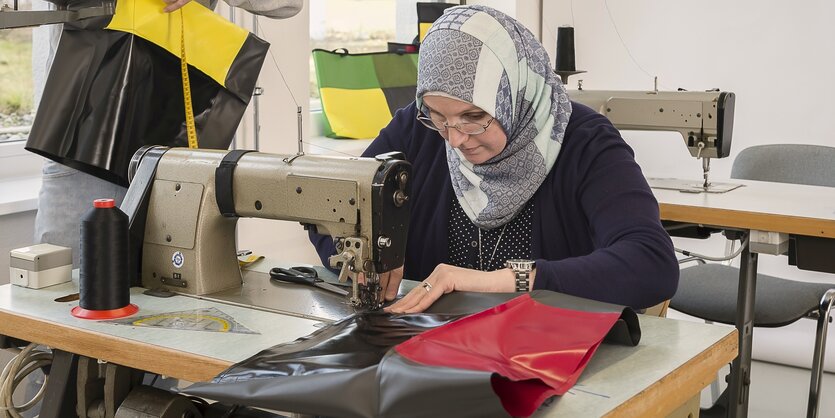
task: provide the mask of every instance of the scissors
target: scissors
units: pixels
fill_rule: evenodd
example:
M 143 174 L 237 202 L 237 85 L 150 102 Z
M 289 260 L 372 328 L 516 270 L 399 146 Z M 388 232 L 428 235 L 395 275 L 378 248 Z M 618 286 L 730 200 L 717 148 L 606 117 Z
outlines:
M 270 269 L 270 275 L 271 279 L 293 283 L 314 286 L 342 296 L 347 296 L 349 292 L 347 290 L 326 282 L 322 279 L 318 277 L 316 270 L 310 267 L 292 267 L 288 269 L 279 267 Z

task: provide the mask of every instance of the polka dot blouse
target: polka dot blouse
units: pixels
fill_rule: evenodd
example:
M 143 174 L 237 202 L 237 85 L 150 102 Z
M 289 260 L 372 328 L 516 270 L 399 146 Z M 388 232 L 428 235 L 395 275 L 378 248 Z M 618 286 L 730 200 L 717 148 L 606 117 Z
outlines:
M 486 271 L 491 271 L 503 268 L 506 260 L 511 259 L 531 259 L 531 246 L 533 205 L 529 202 L 522 211 L 510 222 L 501 227 L 490 230 L 480 229 L 470 221 L 457 199 L 453 197 L 448 227 L 448 235 L 450 264 L 461 267 Z

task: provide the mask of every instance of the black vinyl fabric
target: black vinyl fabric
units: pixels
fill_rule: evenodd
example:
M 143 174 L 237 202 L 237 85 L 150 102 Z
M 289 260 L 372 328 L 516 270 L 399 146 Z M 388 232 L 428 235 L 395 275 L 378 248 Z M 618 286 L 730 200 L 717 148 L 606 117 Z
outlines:
M 380 312 L 359 313 L 327 326 L 308 336 L 291 343 L 275 346 L 229 368 L 209 383 L 199 383 L 184 389 L 185 393 L 224 402 L 284 411 L 336 417 L 378 417 L 386 416 L 409 417 L 463 417 L 508 416 L 490 384 L 493 373 L 420 365 L 402 357 L 392 348 L 415 335 L 507 301 L 520 294 L 497 294 L 454 292 L 441 298 L 428 313 L 393 315 Z M 635 346 L 641 338 L 637 315 L 628 308 L 540 290 L 530 293 L 534 299 L 547 305 L 590 312 L 621 312 L 621 318 L 613 329 L 622 328 L 609 334 L 616 337 L 611 342 Z
M 359 370 L 378 364 L 388 351 L 393 347 L 424 331 L 446 324 L 466 315 L 418 314 L 391 315 L 379 311 L 356 314 L 321 329 L 292 343 L 275 346 L 256 355 L 222 373 L 214 381 L 220 383 L 267 377 L 312 375 Z
M 679 287 L 670 304 L 672 308 L 687 314 L 710 321 L 734 325 L 737 312 L 737 300 L 739 281 L 739 269 L 721 264 L 710 263 L 682 269 L 680 274 Z M 835 285 L 827 283 L 814 283 L 789 280 L 758 273 L 755 300 L 753 325 L 759 327 L 781 327 L 792 323 L 817 310 L 824 293 Z
M 60 163 L 122 186 L 128 186 L 127 169 L 133 153 L 143 145 L 189 146 L 186 134 L 183 91 L 179 58 L 150 42 L 129 33 L 102 29 L 109 23 L 109 18 L 95 18 L 65 26 L 26 147 L 30 151 Z M 224 87 L 189 65 L 189 76 L 199 148 L 227 149 L 251 96 L 269 44 L 250 34 L 232 65 Z
M 416 6 L 418 23 L 432 23 L 442 16 L 446 9 L 458 5 L 456 4 L 450 4 L 445 2 L 441 3 L 433 2 L 417 2 Z

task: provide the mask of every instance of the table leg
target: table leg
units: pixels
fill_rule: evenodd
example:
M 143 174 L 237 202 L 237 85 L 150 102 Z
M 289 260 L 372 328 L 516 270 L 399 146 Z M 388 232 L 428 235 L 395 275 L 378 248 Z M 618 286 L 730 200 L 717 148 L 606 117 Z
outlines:
M 53 418 L 72 417 L 77 416 L 75 411 L 76 399 L 76 383 L 78 356 L 75 354 L 67 352 L 61 350 L 53 349 L 53 359 L 50 367 L 49 374 L 39 417 L 44 418 Z
M 736 323 L 739 335 L 738 355 L 732 364 L 729 386 L 729 417 L 736 418 L 747 418 L 752 352 L 753 324 L 758 254 L 750 252 L 747 246 L 741 254 Z

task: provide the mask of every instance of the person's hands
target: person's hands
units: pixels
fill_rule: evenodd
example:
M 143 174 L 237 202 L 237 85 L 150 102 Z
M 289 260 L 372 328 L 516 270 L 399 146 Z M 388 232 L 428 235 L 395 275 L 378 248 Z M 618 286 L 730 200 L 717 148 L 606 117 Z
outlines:
M 383 310 L 392 313 L 412 313 L 423 312 L 444 294 L 454 291 L 497 292 L 515 292 L 515 274 L 509 269 L 503 269 L 490 272 L 486 272 L 458 267 L 446 264 L 440 264 L 434 270 L 422 283 L 413 289 L 405 297 Z
M 402 266 L 398 268 L 384 273 L 379 274 L 379 279 L 385 301 L 390 301 L 395 299 L 398 293 L 400 284 L 403 278 L 403 268 Z M 366 284 L 366 276 L 360 272 L 357 278 L 359 284 Z
M 179 9 L 192 0 L 163 0 L 167 5 L 163 10 L 164 12 L 169 13 Z
M 402 267 L 380 274 L 380 283 L 385 300 L 390 301 L 394 300 L 398 294 L 399 288 L 403 278 L 403 267 Z

